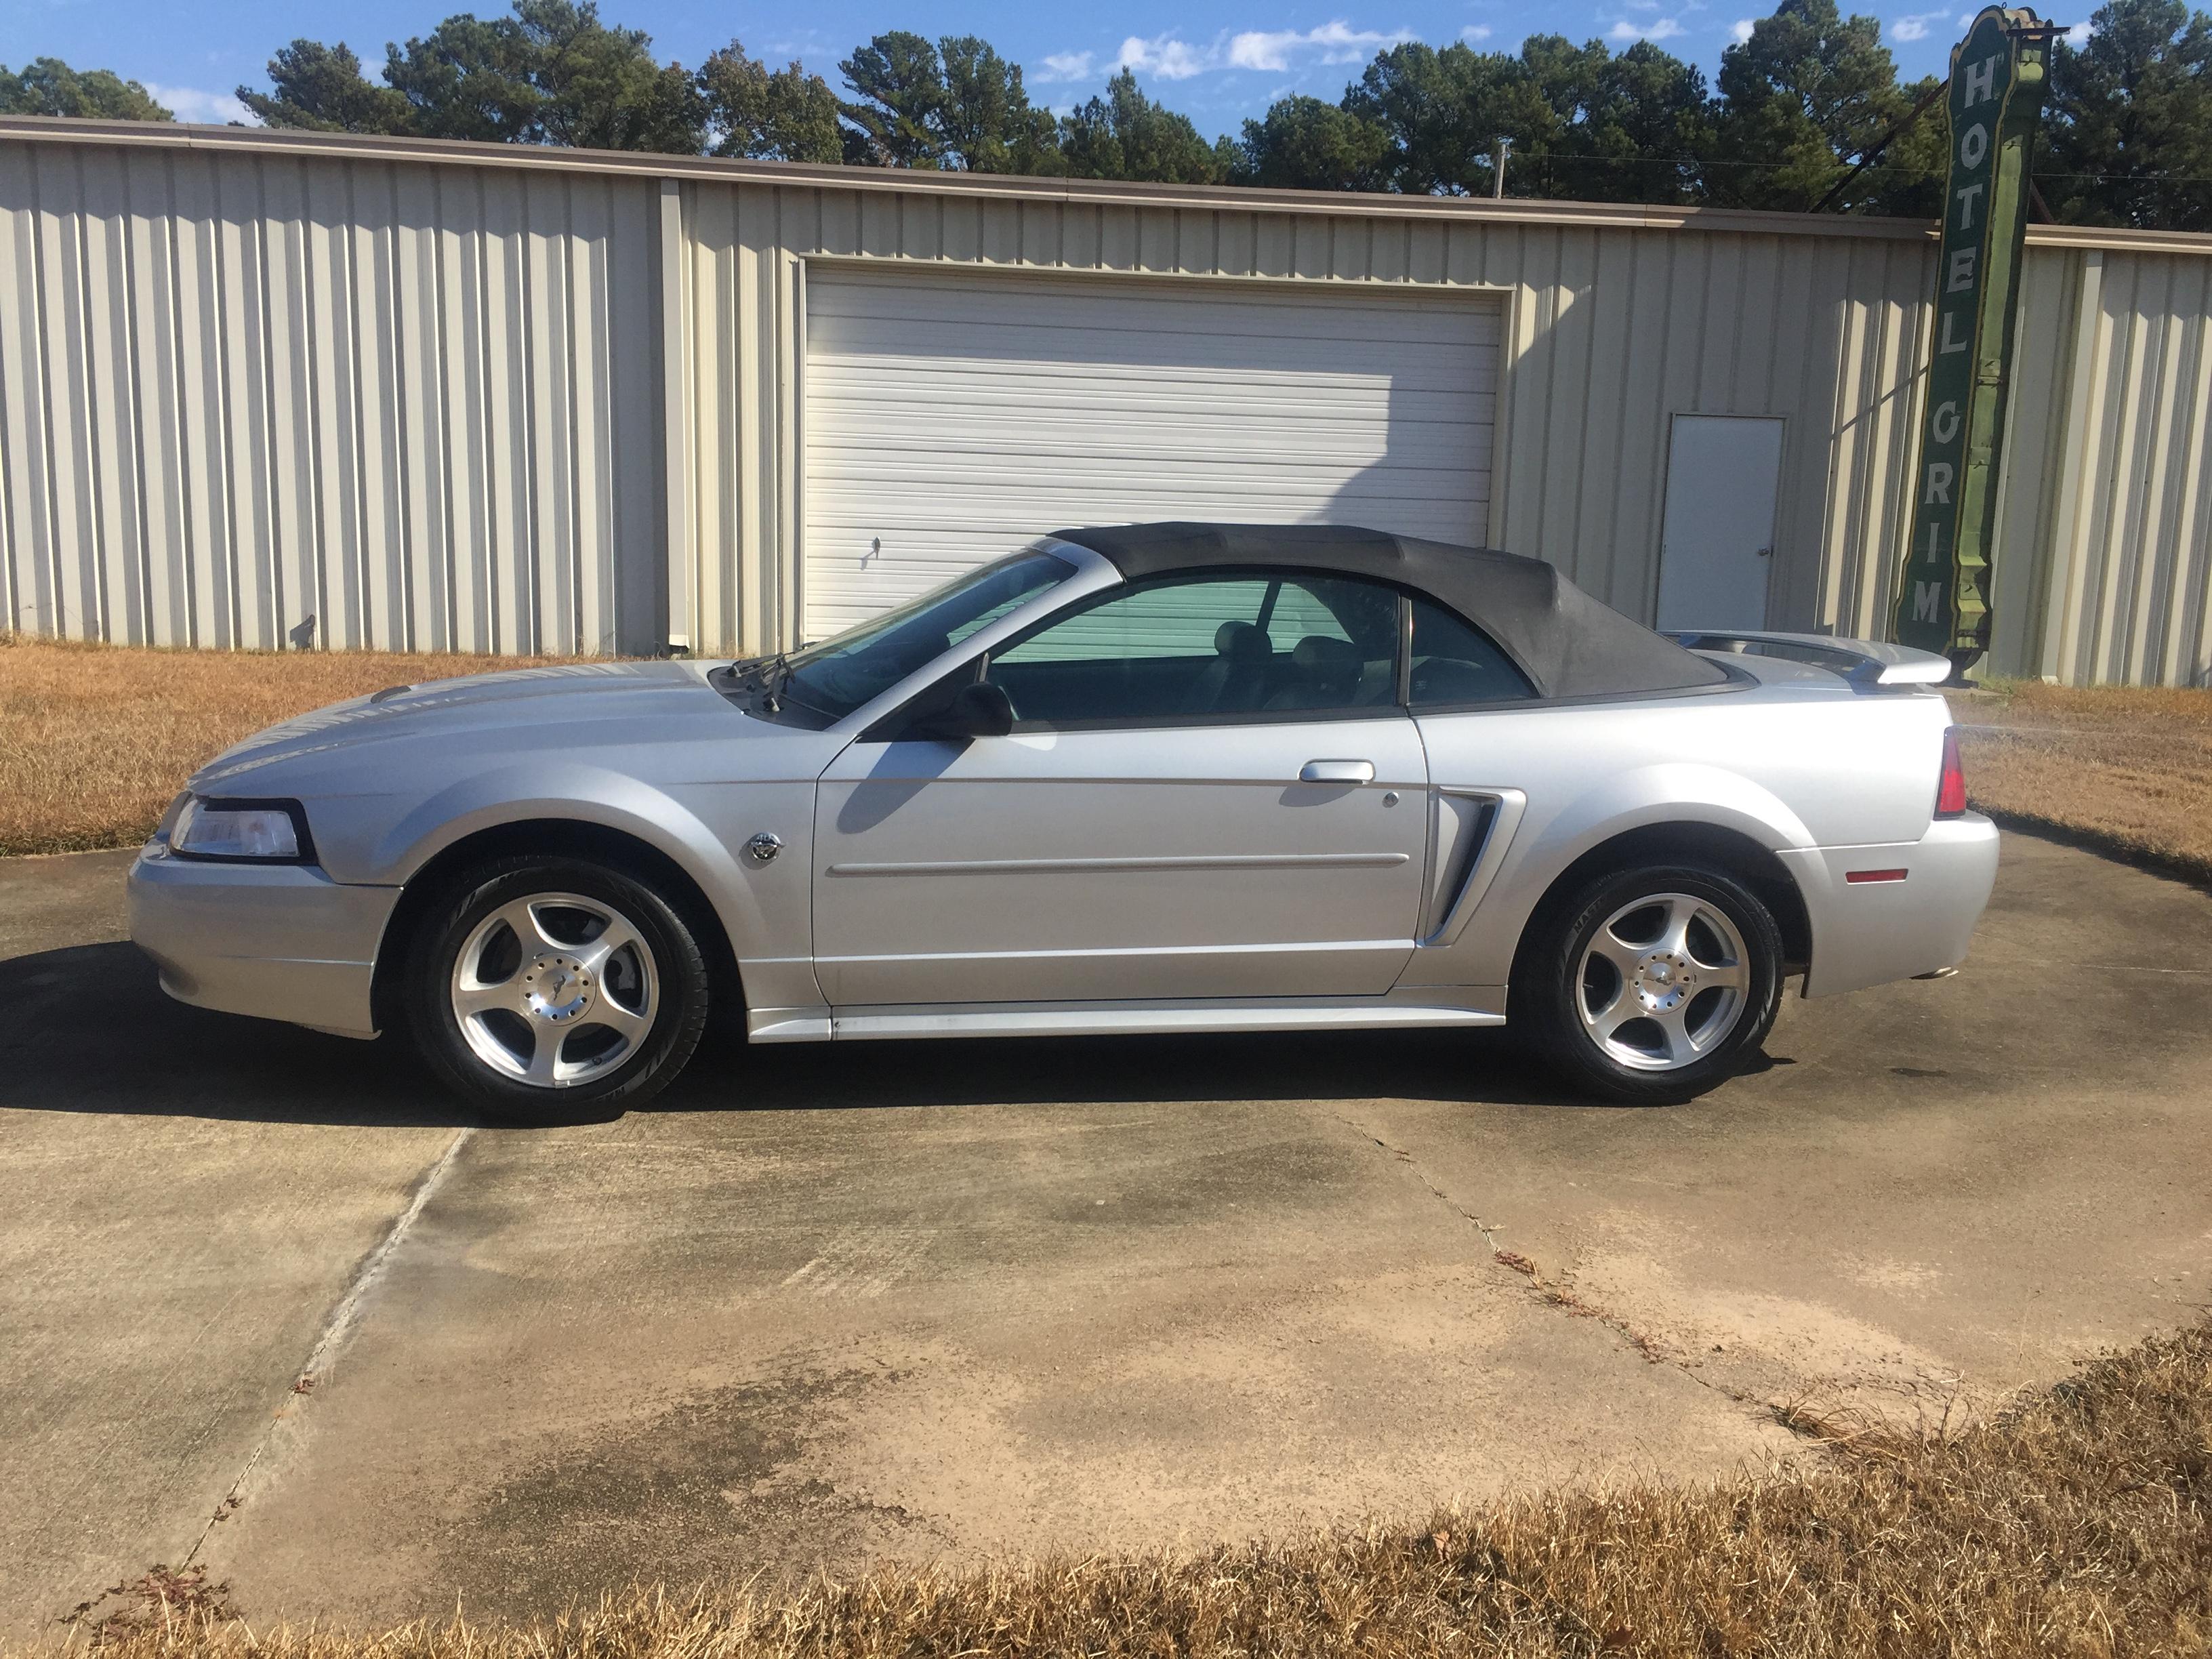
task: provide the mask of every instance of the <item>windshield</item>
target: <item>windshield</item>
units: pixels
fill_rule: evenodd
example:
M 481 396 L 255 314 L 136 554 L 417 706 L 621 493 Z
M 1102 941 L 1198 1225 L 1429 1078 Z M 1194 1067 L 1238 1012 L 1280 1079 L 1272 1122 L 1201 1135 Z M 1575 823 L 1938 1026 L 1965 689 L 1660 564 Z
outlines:
M 778 696 L 834 720 L 842 718 L 971 635 L 1074 573 L 1074 566 L 1052 555 L 1032 551 L 1016 554 L 981 568 L 842 635 L 791 655 Z

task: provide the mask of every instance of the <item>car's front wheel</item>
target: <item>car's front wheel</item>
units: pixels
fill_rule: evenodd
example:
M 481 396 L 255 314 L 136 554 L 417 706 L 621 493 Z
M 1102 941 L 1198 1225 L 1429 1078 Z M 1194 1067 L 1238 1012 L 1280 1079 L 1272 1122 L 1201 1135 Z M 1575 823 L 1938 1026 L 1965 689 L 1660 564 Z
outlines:
M 1780 932 L 1766 906 L 1743 884 L 1721 870 L 1686 866 L 1618 872 L 1595 879 L 1553 911 L 1516 981 L 1508 1016 L 1528 1023 L 1547 1055 L 1580 1090 L 1626 1103 L 1665 1103 L 1691 1098 L 1734 1074 L 1768 1035 L 1778 1010 L 1784 958 Z
M 586 1106 L 635 1105 L 672 1081 L 693 1054 L 708 1012 L 708 970 L 700 946 L 676 909 L 654 889 L 623 872 L 574 859 L 516 858 L 489 864 L 464 876 L 436 902 L 418 932 L 407 975 L 412 1033 L 424 1060 L 444 1081 L 495 1117 L 529 1121 L 559 1117 Z

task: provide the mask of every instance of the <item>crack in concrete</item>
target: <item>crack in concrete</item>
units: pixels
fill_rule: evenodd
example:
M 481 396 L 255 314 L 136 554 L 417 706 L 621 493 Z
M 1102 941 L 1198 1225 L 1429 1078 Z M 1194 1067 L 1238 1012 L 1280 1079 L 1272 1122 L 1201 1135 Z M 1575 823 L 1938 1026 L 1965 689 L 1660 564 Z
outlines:
M 1388 1142 L 1341 1112 L 1335 1113 L 1338 1121 L 1372 1144 L 1407 1164 L 1433 1196 L 1482 1233 L 1487 1246 L 1497 1254 L 1496 1230 L 1459 1204 L 1450 1194 L 1433 1182 L 1410 1152 Z
M 288 1422 L 328 1370 L 359 1325 L 367 1297 L 381 1280 L 397 1249 L 422 1214 L 476 1130 L 463 1127 L 439 1158 L 416 1182 L 408 1202 L 354 1272 L 289 1386 L 287 1396 L 179 1565 L 189 1566 L 198 1559 L 216 1527 L 240 1507 L 248 1482 Z
M 1533 1261 L 1518 1252 L 1505 1249 L 1498 1245 L 1498 1229 L 1470 1211 L 1431 1178 L 1410 1151 L 1393 1145 L 1341 1112 L 1334 1112 L 1340 1122 L 1407 1166 L 1435 1198 L 1482 1234 L 1493 1262 L 1517 1273 L 1527 1281 L 1527 1293 L 1540 1304 L 1575 1317 L 1591 1319 L 1620 1337 L 1648 1364 L 1665 1366 L 1757 1417 L 1774 1419 L 1777 1407 L 1702 1376 L 1692 1365 L 1664 1351 L 1653 1339 L 1621 1317 L 1581 1299 L 1570 1285 L 1546 1281 Z

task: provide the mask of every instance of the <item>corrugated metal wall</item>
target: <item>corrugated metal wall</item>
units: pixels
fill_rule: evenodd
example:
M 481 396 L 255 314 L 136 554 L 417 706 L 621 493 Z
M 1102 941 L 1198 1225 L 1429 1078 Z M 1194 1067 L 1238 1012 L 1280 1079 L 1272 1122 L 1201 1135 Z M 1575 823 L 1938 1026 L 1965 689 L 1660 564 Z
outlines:
M 15 627 L 74 637 L 166 645 L 278 647 L 312 615 L 318 644 L 511 652 L 649 649 L 660 636 L 653 184 L 583 175 L 114 146 L 0 143 L 0 595 Z
M 685 191 L 678 253 L 684 276 L 690 526 L 696 585 L 687 614 L 680 595 L 673 609 L 672 633 L 690 635 L 701 650 L 764 651 L 798 642 L 799 368 L 805 358 L 799 263 L 776 234 L 783 191 L 757 185 Z
M 801 285 L 787 273 L 807 261 L 945 262 L 980 270 L 1053 270 L 1262 283 L 1293 279 L 1335 284 L 1490 289 L 1510 297 L 1511 326 L 1491 535 L 1499 545 L 1546 557 L 1630 615 L 1654 613 L 1669 419 L 1675 412 L 1780 416 L 1787 422 L 1773 607 L 1774 625 L 1863 632 L 1881 626 L 1893 549 L 1901 545 L 1918 340 L 1929 311 L 1935 246 L 1911 226 L 1820 236 L 1280 212 L 698 183 L 684 186 L 685 223 L 696 260 L 688 323 L 697 348 L 700 543 L 699 637 L 755 649 L 790 643 L 793 605 L 787 599 L 779 634 L 766 594 L 796 592 L 799 536 L 769 532 L 790 517 L 800 429 L 778 418 L 777 386 L 799 375 Z M 757 550 L 783 550 L 772 578 Z M 732 525 L 735 503 L 750 499 L 757 511 Z
M 1880 635 L 1905 528 L 1933 276 L 1934 240 L 1915 225 L 1552 205 L 1268 198 L 1034 181 L 845 175 L 821 170 L 238 132 L 0 131 L 0 592 L 18 627 L 76 635 L 199 645 L 273 645 L 311 611 L 327 644 L 520 650 L 643 650 L 681 635 L 703 651 L 788 645 L 800 626 L 805 277 L 811 261 L 928 262 L 1221 281 L 1490 289 L 1508 302 L 1491 539 L 1552 559 L 1630 614 L 1652 615 L 1672 415 L 1777 416 L 1786 422 L 1771 622 Z M 1999 548 L 1994 668 L 2068 680 L 2212 681 L 2207 395 L 2212 392 L 2212 238 L 2038 231 L 2029 253 Z
M 1999 545 L 2038 555 L 2000 573 L 1999 668 L 2049 675 L 2068 684 L 2212 684 L 2212 503 L 2206 485 L 2212 462 L 2212 258 L 2192 253 L 2048 247 L 2033 250 L 2023 308 L 2025 397 L 2013 412 L 2013 456 Z

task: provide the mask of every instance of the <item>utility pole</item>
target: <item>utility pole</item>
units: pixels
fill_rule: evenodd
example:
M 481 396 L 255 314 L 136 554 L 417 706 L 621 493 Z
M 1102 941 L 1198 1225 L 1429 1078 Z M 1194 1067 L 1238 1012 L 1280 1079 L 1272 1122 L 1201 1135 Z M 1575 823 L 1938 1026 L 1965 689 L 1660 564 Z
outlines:
M 1504 194 L 1504 182 L 1510 139 L 1500 137 L 1495 141 L 1493 154 L 1493 180 L 1492 198 L 1503 200 Z

